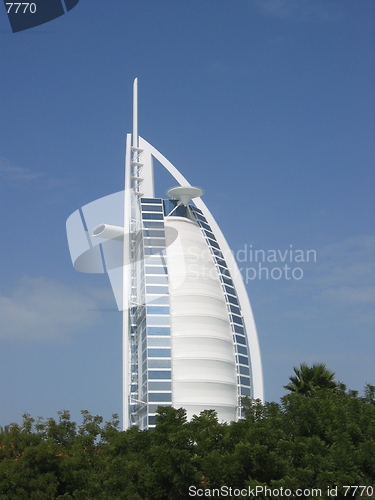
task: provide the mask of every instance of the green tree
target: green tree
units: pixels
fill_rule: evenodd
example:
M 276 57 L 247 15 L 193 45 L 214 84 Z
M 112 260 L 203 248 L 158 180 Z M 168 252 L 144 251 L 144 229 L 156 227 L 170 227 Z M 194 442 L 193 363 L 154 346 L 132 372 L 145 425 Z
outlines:
M 187 422 L 186 411 L 182 408 L 177 409 L 170 407 L 159 407 L 156 422 L 156 427 L 151 433 L 151 445 L 147 455 L 148 459 L 148 469 L 145 475 L 144 487 L 144 500 L 171 500 L 187 498 L 187 494 L 189 486 L 198 482 L 199 475 L 196 465 L 193 460 L 194 452 L 194 442 L 190 428 Z
M 366 403 L 375 405 L 375 386 L 367 383 L 365 386 L 364 391 L 364 400 Z
M 343 388 L 339 383 L 334 380 L 335 373 L 327 369 L 325 364 L 315 364 L 310 368 L 306 363 L 302 363 L 299 368 L 294 367 L 295 376 L 289 377 L 290 383 L 283 387 L 293 393 L 297 393 L 306 396 L 314 396 L 319 390 L 335 390 Z
M 324 490 L 328 485 L 341 487 L 345 485 L 372 485 L 375 472 L 375 465 L 372 456 L 375 451 L 375 408 L 358 397 L 354 397 L 341 391 L 327 391 L 321 390 L 312 398 L 304 397 L 297 393 L 288 394 L 282 398 L 282 407 L 285 418 L 283 424 L 286 441 L 283 452 L 290 462 L 290 470 L 289 475 L 297 480 L 299 488 L 307 488 L 318 487 Z M 336 499 L 345 498 L 343 490 Z

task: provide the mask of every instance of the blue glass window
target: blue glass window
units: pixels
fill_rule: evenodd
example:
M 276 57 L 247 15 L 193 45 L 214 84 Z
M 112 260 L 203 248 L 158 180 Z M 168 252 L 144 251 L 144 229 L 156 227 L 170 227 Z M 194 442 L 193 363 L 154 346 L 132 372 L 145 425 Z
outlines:
M 234 324 L 234 331 L 237 333 L 242 333 L 243 335 L 244 331 L 243 327 L 238 325 Z
M 250 378 L 241 376 L 240 378 L 240 382 L 241 384 L 246 386 L 250 386 Z
M 222 259 L 216 256 L 215 255 L 215 259 L 217 263 L 217 264 L 223 267 L 226 267 L 227 265 L 225 261 L 225 260 Z M 224 274 L 229 275 L 229 273 L 227 272 Z
M 183 205 L 181 205 L 176 208 L 177 204 L 178 204 L 178 200 L 170 199 L 166 200 L 164 200 L 164 212 L 167 217 L 170 213 L 172 216 L 187 217 L 187 209 L 188 208 Z M 173 213 L 171 213 L 172 211 L 173 209 Z
M 250 375 L 249 368 L 244 366 L 240 366 L 240 373 L 243 375 L 248 375 L 248 376 Z
M 143 206 L 143 204 L 152 203 L 161 203 L 161 198 L 141 198 L 141 202 Z
M 158 256 L 154 256 L 148 257 L 145 261 L 145 265 L 150 266 L 148 265 L 153 266 L 162 265 L 160 266 L 166 267 L 166 260 L 164 256 L 165 254 L 165 250 L 162 250 Z
M 158 316 L 150 315 L 148 318 L 148 324 L 151 326 L 162 326 L 169 327 L 169 316 Z
M 149 404 L 148 406 L 148 410 L 149 414 L 155 414 L 157 410 L 160 405 L 154 404 Z
M 220 248 L 217 242 L 209 239 L 208 241 L 210 246 L 211 246 L 218 249 Z
M 224 260 L 224 257 L 221 251 L 219 250 L 213 249 L 213 253 L 215 256 L 216 257 L 217 257 Z
M 163 266 L 158 267 L 154 266 L 146 266 L 145 272 L 147 273 L 145 274 L 167 274 L 167 268 Z
M 164 228 L 164 222 L 162 222 L 148 221 L 144 220 L 142 221 L 144 229 L 145 228 Z
M 246 396 L 250 397 L 251 394 L 250 389 L 249 387 L 243 387 L 242 385 L 241 390 L 241 396 Z
M 207 230 L 204 231 L 207 236 L 213 240 L 216 241 L 216 239 L 213 233 Z
M 148 340 L 148 346 L 151 347 L 159 347 L 161 346 L 166 347 L 170 347 L 170 338 L 169 336 L 167 337 L 149 337 Z
M 147 284 L 168 284 L 168 277 L 165 275 L 160 275 L 158 276 L 146 276 L 146 280 Z
M 206 223 L 204 222 L 200 222 L 200 226 L 203 227 L 203 228 L 208 230 L 211 231 L 211 227 Z
M 232 316 L 232 320 L 233 322 L 242 326 L 243 325 L 243 321 L 241 317 L 233 315 Z
M 144 254 L 146 257 L 152 255 L 162 254 L 165 247 L 145 247 L 144 250 Z
M 153 213 L 142 213 L 142 219 L 148 219 L 163 220 L 164 217 L 163 214 Z
M 142 205 L 142 212 L 162 212 L 162 206 L 160 205 Z
M 162 315 L 169 314 L 169 307 L 157 306 L 148 306 L 147 309 L 147 314 L 151 314 Z
M 168 295 L 158 296 L 154 296 L 148 295 L 148 299 L 149 299 L 147 302 L 148 305 L 159 305 L 157 304 L 164 305 L 169 305 L 169 297 Z
M 170 328 L 168 327 L 148 327 L 148 335 L 157 336 L 170 336 Z
M 159 371 L 154 370 L 150 370 L 148 374 L 149 375 L 149 379 L 171 379 L 171 371 L 169 370 L 163 371 L 159 370 Z
M 161 349 L 155 349 L 151 348 L 149 349 L 148 350 L 148 356 L 149 358 L 153 357 L 170 357 L 171 355 L 171 351 L 169 348 Z
M 163 382 L 160 381 L 156 382 L 149 382 L 149 390 L 166 391 L 170 391 L 171 389 L 171 382 Z
M 153 426 L 156 425 L 156 416 L 149 416 L 148 419 L 148 424 L 149 426 Z
M 236 342 L 240 344 L 246 345 L 246 341 L 245 338 L 239 335 L 236 335 Z
M 239 363 L 246 365 L 248 365 L 248 358 L 244 356 L 240 356 L 240 354 L 238 357 Z M 238 347 L 240 347 L 239 345 Z
M 148 367 L 151 368 L 171 368 L 171 360 L 169 359 L 152 359 L 148 361 Z
M 152 238 L 145 236 L 144 240 L 144 244 L 148 246 L 155 246 L 159 247 L 161 246 L 165 246 L 165 239 L 163 238 Z
M 198 213 L 195 213 L 196 216 L 198 220 L 203 221 L 201 222 L 207 223 L 207 222 L 206 218 L 202 215 Z
M 219 270 L 221 274 L 225 276 L 230 277 L 230 275 L 229 270 L 220 266 L 219 265 Z
M 247 354 L 247 348 L 246 346 L 242 346 L 238 345 L 237 348 L 238 353 L 239 353 L 243 354 L 247 356 L 248 352 Z
M 225 289 L 229 294 L 236 295 L 234 288 L 230 286 L 226 285 L 225 284 Z
M 159 286 L 155 286 L 149 285 L 151 286 L 146 286 L 146 292 L 150 294 L 168 294 L 168 287 Z
M 231 312 L 235 313 L 235 314 L 239 315 L 241 314 L 240 311 L 239 307 L 233 306 L 235 305 L 230 305 L 230 308 Z
M 148 397 L 149 402 L 160 402 L 162 403 L 167 402 L 171 402 L 172 395 L 170 394 L 172 393 L 150 393 L 149 392 Z
M 154 229 L 156 230 L 150 229 L 145 229 L 144 227 L 143 232 L 144 230 L 144 235 L 146 238 L 151 237 L 157 237 L 164 238 L 165 236 L 165 232 L 164 230 L 160 230 Z
M 191 206 L 192 210 L 195 212 L 200 213 L 198 214 L 203 214 L 202 210 L 201 210 L 198 208 L 194 206 Z
M 237 305 L 238 305 L 238 303 L 237 298 L 229 295 L 227 295 L 227 300 L 231 303 Z

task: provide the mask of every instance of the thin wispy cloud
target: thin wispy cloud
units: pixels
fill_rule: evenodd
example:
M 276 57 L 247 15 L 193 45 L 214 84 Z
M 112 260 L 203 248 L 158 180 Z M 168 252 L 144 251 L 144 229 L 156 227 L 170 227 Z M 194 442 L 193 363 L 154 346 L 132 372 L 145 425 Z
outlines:
M 4 181 L 19 182 L 23 183 L 33 181 L 39 178 L 43 174 L 36 172 L 32 171 L 31 169 L 25 168 L 20 167 L 12 165 L 7 159 L 0 158 L 0 178 Z
M 326 300 L 333 300 L 337 302 L 341 302 L 343 304 L 366 304 L 366 303 L 375 305 L 375 286 L 366 287 L 366 286 L 353 287 L 347 286 L 340 287 L 323 290 L 321 297 Z
M 375 289 L 373 280 L 375 269 L 375 236 L 359 235 L 316 249 L 318 259 L 307 266 L 301 265 L 305 272 L 301 281 L 277 282 L 281 288 L 269 287 L 269 303 L 260 304 L 260 315 L 255 312 L 259 325 L 259 335 L 261 346 L 265 346 L 264 357 L 265 373 L 271 384 L 271 374 L 285 372 L 292 366 L 296 366 L 303 361 L 309 364 L 322 362 L 335 371 L 339 380 L 343 380 L 350 388 L 360 390 L 366 382 L 374 382 Z
M 349 304 L 357 305 L 361 303 L 366 304 L 370 302 L 375 303 L 375 288 L 373 284 L 375 273 L 375 236 L 364 235 L 354 238 L 347 239 L 339 243 L 333 244 L 324 248 L 319 252 L 320 260 L 317 267 L 317 272 L 312 281 L 319 291 L 316 298 L 326 300 L 333 300 Z
M 74 184 L 71 179 L 63 179 L 52 177 L 44 172 L 38 172 L 31 169 L 14 165 L 7 158 L 0 158 L 0 185 L 7 185 L 24 189 L 29 189 L 30 185 L 32 185 L 33 189 L 37 189 L 47 191 L 65 188 L 71 189 Z
M 28 277 L 23 277 L 9 294 L 0 293 L 0 339 L 28 342 L 65 341 L 75 334 L 90 327 L 99 320 L 98 308 L 103 306 L 103 295 L 108 295 L 101 290 L 94 290 L 89 292 L 76 290 L 64 284 L 41 277 L 36 278 Z
M 373 283 L 375 272 L 375 237 L 367 235 L 362 235 L 357 237 L 348 239 L 322 248 L 317 250 L 317 261 L 306 277 L 298 283 L 298 287 L 289 290 L 289 303 L 298 303 L 298 298 L 294 301 L 290 300 L 292 295 L 297 293 L 299 297 L 303 297 L 304 306 L 296 308 L 291 308 L 285 312 L 285 317 L 308 320 L 316 318 L 325 319 L 335 319 L 336 324 L 342 322 L 347 327 L 349 322 L 353 325 L 363 324 L 375 328 L 375 287 Z

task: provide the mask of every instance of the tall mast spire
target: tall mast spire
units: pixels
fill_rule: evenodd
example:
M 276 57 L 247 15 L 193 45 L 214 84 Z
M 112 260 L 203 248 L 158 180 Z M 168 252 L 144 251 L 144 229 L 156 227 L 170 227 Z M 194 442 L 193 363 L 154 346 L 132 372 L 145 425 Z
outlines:
M 133 124 L 132 145 L 133 147 L 138 148 L 139 144 L 138 137 L 138 80 L 136 77 L 133 84 Z

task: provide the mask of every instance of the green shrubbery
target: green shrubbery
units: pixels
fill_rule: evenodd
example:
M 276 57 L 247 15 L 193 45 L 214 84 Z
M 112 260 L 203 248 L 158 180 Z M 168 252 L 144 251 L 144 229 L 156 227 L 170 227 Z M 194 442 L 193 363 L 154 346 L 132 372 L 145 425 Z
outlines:
M 188 499 L 190 485 L 205 490 L 226 486 L 240 489 L 260 485 L 288 489 L 322 488 L 322 498 L 326 498 L 327 487 L 338 487 L 338 498 L 345 498 L 342 485 L 373 485 L 375 478 L 375 386 L 366 385 L 364 398 L 351 391 L 347 391 L 343 384 L 330 385 L 301 392 L 288 386 L 291 393 L 282 398 L 279 404 L 245 400 L 244 407 L 246 418 L 236 423 L 222 424 L 218 422 L 214 411 L 204 411 L 188 423 L 184 409 L 159 408 L 156 429 L 140 432 L 136 427 L 122 433 L 116 414 L 110 422 L 103 423 L 103 418 L 84 412 L 82 425 L 71 422 L 69 412 L 59 412 L 59 419 L 36 420 L 25 414 L 22 425 L 12 424 L 0 429 L 0 500 L 52 499 L 103 500 L 129 500 Z

